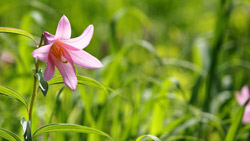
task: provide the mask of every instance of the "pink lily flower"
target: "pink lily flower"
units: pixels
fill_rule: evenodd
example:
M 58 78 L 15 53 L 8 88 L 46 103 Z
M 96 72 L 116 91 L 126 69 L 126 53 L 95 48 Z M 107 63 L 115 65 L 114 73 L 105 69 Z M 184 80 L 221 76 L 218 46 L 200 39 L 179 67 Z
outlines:
M 244 88 L 243 86 L 240 93 L 236 93 L 236 96 L 235 94 L 238 103 L 240 106 L 244 105 L 244 104 L 248 99 L 250 95 L 249 94 L 249 90 L 248 86 L 244 86 Z M 242 121 L 244 124 L 250 123 L 250 102 L 248 103 L 247 103 L 244 113 Z
M 55 65 L 63 77 L 63 80 L 66 86 L 73 90 L 76 90 L 77 83 L 77 79 L 74 64 L 83 67 L 91 69 L 97 69 L 103 67 L 102 63 L 97 59 L 88 53 L 82 50 L 87 47 L 91 40 L 93 35 L 94 29 L 93 25 L 89 25 L 79 37 L 74 38 L 70 39 L 71 35 L 71 28 L 70 23 L 66 16 L 63 15 L 58 24 L 55 36 L 47 32 L 43 33 L 44 37 L 44 41 L 45 45 L 40 47 L 32 52 L 33 57 L 47 63 L 46 68 L 44 72 L 44 80 L 47 81 L 51 79 L 54 75 Z

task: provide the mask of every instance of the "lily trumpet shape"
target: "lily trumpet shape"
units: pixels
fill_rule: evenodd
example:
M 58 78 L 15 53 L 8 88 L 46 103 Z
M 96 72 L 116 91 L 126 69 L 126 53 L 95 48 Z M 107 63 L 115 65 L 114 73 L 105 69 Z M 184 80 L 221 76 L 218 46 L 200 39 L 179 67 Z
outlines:
M 248 86 L 244 86 L 244 88 L 243 86 L 240 93 L 236 93 L 236 99 L 239 105 L 242 106 L 243 106 L 248 99 L 250 95 L 249 93 L 249 89 Z M 250 102 L 248 102 L 245 108 L 244 114 L 243 116 L 242 123 L 245 124 L 250 123 Z
M 42 61 L 47 63 L 44 73 L 44 80 L 47 81 L 51 79 L 54 75 L 55 65 L 63 77 L 63 80 L 66 86 L 73 90 L 76 90 L 77 80 L 75 68 L 74 64 L 86 68 L 93 69 L 97 69 L 103 67 L 102 63 L 97 59 L 88 53 L 82 50 L 87 47 L 91 40 L 93 35 L 94 29 L 93 25 L 89 25 L 79 37 L 74 38 L 70 39 L 71 35 L 71 28 L 70 23 L 67 17 L 63 15 L 58 24 L 55 36 L 47 32 L 43 32 L 44 41 L 44 45 L 37 49 L 32 52 L 32 56 Z

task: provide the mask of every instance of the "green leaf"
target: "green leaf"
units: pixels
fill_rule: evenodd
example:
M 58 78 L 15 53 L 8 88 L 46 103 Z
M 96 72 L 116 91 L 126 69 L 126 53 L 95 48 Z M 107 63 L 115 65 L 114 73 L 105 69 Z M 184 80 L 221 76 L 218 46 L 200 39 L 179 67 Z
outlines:
M 2 94 L 10 97 L 15 99 L 19 101 L 23 104 L 24 104 L 26 108 L 27 110 L 28 105 L 24 97 L 20 94 L 15 91 L 5 87 L 1 86 L 0 87 L 0 94 Z
M 235 137 L 241 124 L 242 124 L 242 118 L 244 113 L 245 107 L 246 105 L 243 106 L 238 109 L 240 110 L 238 110 L 236 115 L 237 115 L 234 120 L 233 120 L 228 132 L 226 136 L 226 137 L 225 141 L 234 141 L 235 139 Z
M 79 84 L 87 85 L 89 86 L 93 86 L 99 88 L 103 90 L 107 93 L 107 88 L 103 85 L 97 81 L 91 78 L 85 76 L 81 76 L 77 75 L 78 83 Z M 50 85 L 56 84 L 60 84 L 64 83 L 63 80 L 64 79 L 60 76 L 52 78 L 49 82 L 48 80 L 48 84 Z
M 31 128 L 30 121 L 25 121 L 27 120 L 23 117 L 21 120 L 21 124 L 23 128 L 23 132 L 24 140 L 27 141 L 32 141 L 31 130 Z
M 33 36 L 29 33 L 23 30 L 14 28 L 6 27 L 0 27 L 0 33 L 10 33 L 22 35 L 28 37 L 33 40 L 36 46 L 37 46 L 37 44 Z
M 158 137 L 151 135 L 143 135 L 139 137 L 135 140 L 138 141 L 142 141 L 143 138 L 148 137 L 154 140 L 155 141 L 161 141 Z
M 47 81 L 44 81 L 43 74 L 41 69 L 39 69 L 39 70 L 36 74 L 36 76 L 39 82 L 39 86 L 44 96 L 46 96 L 47 93 L 49 88 Z
M 54 124 L 49 124 L 41 127 L 34 132 L 33 137 L 38 136 L 40 134 L 50 132 L 74 132 L 85 133 L 101 135 L 107 137 L 111 139 L 111 137 L 107 134 L 99 130 L 92 128 L 84 126 L 73 124 L 61 123 L 58 123 Z
M 21 139 L 14 133 L 6 129 L 2 128 L 0 128 L 0 137 L 1 137 L 8 140 L 13 141 L 21 141 Z

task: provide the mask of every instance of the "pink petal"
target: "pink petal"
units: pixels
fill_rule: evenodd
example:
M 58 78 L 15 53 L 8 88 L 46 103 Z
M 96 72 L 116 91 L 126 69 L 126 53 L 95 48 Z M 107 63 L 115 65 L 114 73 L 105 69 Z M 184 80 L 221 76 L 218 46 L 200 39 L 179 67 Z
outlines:
M 47 32 L 45 32 L 43 33 L 45 45 L 49 44 L 53 42 L 55 40 L 54 35 L 51 34 Z
M 70 45 L 69 45 L 63 41 L 62 40 L 58 40 L 59 44 L 62 44 L 60 45 L 64 47 L 68 50 L 71 50 L 78 51 L 79 49 Z
M 99 60 L 88 53 L 82 50 L 75 51 L 73 50 L 68 50 L 69 53 L 73 61 L 73 63 L 79 66 L 91 69 L 95 69 L 103 67 L 102 63 Z
M 250 123 L 250 105 L 247 105 L 245 109 L 242 121 L 244 124 Z
M 37 58 L 42 61 L 47 62 L 48 60 L 48 56 L 50 49 L 52 45 L 53 44 L 48 44 L 50 45 L 45 45 L 40 47 L 40 48 L 37 49 L 32 52 L 32 56 L 35 58 Z
M 66 16 L 64 15 L 63 15 L 59 22 L 55 36 L 55 39 L 69 39 L 71 36 L 71 28 L 70 23 Z
M 79 37 L 74 38 L 67 40 L 62 41 L 72 46 L 79 49 L 82 49 L 89 45 L 90 42 L 92 38 L 94 31 L 94 27 L 93 25 L 89 25 Z
M 77 79 L 76 75 L 75 68 L 72 62 L 69 59 L 67 63 L 64 63 L 52 55 L 50 55 L 51 58 L 53 62 L 60 72 L 63 78 L 63 80 L 66 86 L 68 86 L 70 89 L 75 90 L 76 90 L 77 83 Z
M 240 106 L 241 106 L 246 102 L 246 98 L 241 95 L 241 93 L 236 93 L 236 95 L 235 96 L 237 101 Z
M 241 94 L 242 96 L 247 97 L 249 97 L 249 90 L 248 86 L 244 86 L 241 90 Z M 248 99 L 249 98 L 247 98 L 247 99 Z
M 247 86 L 244 86 L 241 91 L 241 93 L 238 93 L 235 95 L 237 100 L 238 104 L 242 106 L 243 104 L 244 106 L 244 103 L 248 100 L 249 96 L 249 90 Z
M 54 66 L 53 62 L 49 59 L 47 63 L 47 65 L 45 69 L 44 76 L 44 80 L 47 81 L 48 81 L 53 77 L 55 69 Z

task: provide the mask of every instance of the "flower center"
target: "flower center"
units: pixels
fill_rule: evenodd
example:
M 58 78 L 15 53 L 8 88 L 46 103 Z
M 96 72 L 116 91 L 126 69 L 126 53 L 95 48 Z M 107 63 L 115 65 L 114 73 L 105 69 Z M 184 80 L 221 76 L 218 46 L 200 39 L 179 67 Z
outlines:
M 52 45 L 52 46 L 50 50 L 50 51 L 57 59 L 63 63 L 68 63 L 68 61 L 65 57 L 65 52 L 62 45 L 57 41 Z

